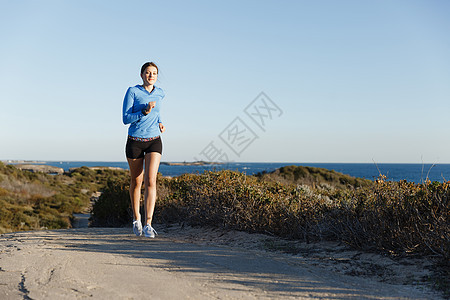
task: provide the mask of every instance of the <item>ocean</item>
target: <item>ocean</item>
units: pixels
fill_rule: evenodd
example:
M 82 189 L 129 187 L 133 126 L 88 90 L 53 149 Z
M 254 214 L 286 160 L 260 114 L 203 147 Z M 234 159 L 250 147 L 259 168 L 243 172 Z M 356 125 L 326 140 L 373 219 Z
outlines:
M 437 181 L 441 182 L 450 180 L 450 164 L 399 164 L 391 163 L 387 164 L 361 163 L 263 163 L 258 163 L 235 162 L 222 165 L 192 166 L 175 166 L 161 164 L 159 170 L 163 176 L 178 176 L 185 173 L 202 173 L 206 170 L 215 170 L 228 169 L 245 173 L 251 175 L 264 171 L 269 172 L 281 167 L 290 165 L 318 167 L 336 171 L 356 177 L 371 179 L 376 179 L 380 173 L 387 176 L 388 180 L 398 181 L 405 180 L 418 183 L 422 182 L 427 178 L 433 181 Z M 114 167 L 119 167 L 124 169 L 128 169 L 128 165 L 126 161 L 112 162 L 90 161 L 63 161 L 59 162 L 53 161 L 46 161 L 41 163 L 62 168 L 67 171 L 71 168 L 84 166 L 91 167 L 97 166 Z

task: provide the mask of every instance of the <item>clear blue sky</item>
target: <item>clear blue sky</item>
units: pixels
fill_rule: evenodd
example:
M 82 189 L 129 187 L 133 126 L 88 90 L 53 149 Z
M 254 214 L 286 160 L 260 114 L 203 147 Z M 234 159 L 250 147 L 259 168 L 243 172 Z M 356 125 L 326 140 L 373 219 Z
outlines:
M 450 101 L 450 1 L 415 0 L 360 1 L 213 1 L 19 1 L 0 0 L 0 145 L 0 159 L 123 161 L 127 128 L 121 121 L 122 100 L 127 88 L 140 83 L 139 70 L 144 61 L 156 61 L 160 68 L 159 85 L 166 93 L 161 115 L 167 129 L 163 136 L 165 161 L 190 161 L 201 157 L 200 153 L 211 143 L 234 161 L 273 162 L 422 162 L 450 163 L 449 111 Z M 237 156 L 219 136 L 238 116 L 257 137 Z M 263 131 L 243 111 L 263 91 L 283 112 L 267 119 Z

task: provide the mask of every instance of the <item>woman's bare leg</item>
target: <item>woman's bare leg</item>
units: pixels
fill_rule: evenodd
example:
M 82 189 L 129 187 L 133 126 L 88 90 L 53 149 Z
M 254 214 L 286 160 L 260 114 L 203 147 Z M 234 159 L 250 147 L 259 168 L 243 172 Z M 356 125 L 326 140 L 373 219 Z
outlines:
M 133 211 L 134 220 L 140 220 L 140 214 L 139 207 L 140 209 L 141 188 L 143 180 L 144 175 L 143 168 L 143 158 L 133 159 L 128 159 L 130 174 L 130 188 L 129 192 Z
M 145 155 L 145 166 L 144 183 L 145 187 L 144 202 L 146 214 L 146 224 L 151 225 L 156 201 L 157 194 L 156 187 L 156 180 L 161 158 L 161 154 L 156 152 L 152 152 Z

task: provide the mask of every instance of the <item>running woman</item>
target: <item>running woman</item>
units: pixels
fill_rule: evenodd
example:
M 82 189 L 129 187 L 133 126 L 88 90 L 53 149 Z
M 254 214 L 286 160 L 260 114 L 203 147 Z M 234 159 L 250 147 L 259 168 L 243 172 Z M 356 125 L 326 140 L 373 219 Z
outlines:
M 152 226 L 152 219 L 157 196 L 156 185 L 157 174 L 162 154 L 162 143 L 160 134 L 164 132 L 165 128 L 161 122 L 160 115 L 161 102 L 165 95 L 163 90 L 155 85 L 158 75 L 158 68 L 156 64 L 152 62 L 147 62 L 142 66 L 140 75 L 143 81 L 142 85 L 137 85 L 133 87 L 129 87 L 124 98 L 123 107 L 123 122 L 125 125 L 130 124 L 128 131 L 128 137 L 125 150 L 130 172 L 130 195 L 133 213 L 133 231 L 137 236 L 141 236 L 143 232 L 146 237 L 154 238 L 157 233 Z M 144 216 L 145 225 L 143 229 L 139 206 L 140 208 L 141 188 L 143 182 L 145 189 L 144 197 L 145 217 Z

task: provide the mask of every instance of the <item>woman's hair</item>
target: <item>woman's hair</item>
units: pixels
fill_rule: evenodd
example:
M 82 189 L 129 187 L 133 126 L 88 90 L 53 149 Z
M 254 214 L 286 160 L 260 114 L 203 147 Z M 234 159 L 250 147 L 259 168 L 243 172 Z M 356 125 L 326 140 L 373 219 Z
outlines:
M 139 74 L 143 74 L 145 71 L 147 67 L 152 66 L 156 68 L 157 69 L 157 73 L 159 73 L 159 70 L 157 65 L 153 62 L 146 62 L 141 68 L 141 73 Z

